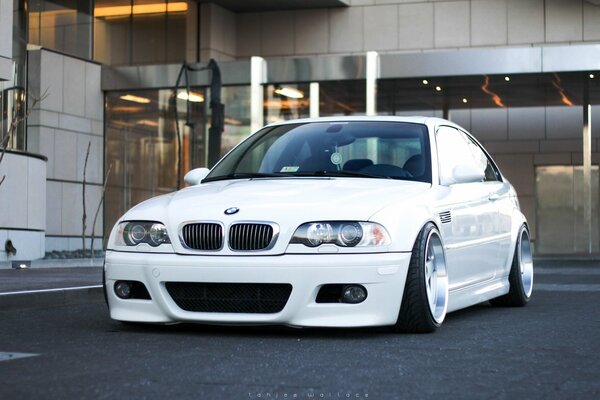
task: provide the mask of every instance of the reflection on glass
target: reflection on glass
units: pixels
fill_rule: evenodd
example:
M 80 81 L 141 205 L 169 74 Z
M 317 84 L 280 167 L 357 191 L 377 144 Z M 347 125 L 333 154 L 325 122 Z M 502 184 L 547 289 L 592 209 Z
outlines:
M 26 150 L 26 140 L 24 123 L 26 95 L 23 88 L 13 86 L 14 82 L 10 81 L 0 82 L 0 143 L 3 143 L 11 128 L 11 124 L 15 126 L 12 130 L 12 135 L 7 145 L 8 148 L 22 150 Z M 14 121 L 21 121 L 20 123 Z
M 366 111 L 366 99 L 365 80 L 351 80 L 346 81 L 339 81 L 321 82 L 319 87 L 320 107 L 320 116 L 326 116 L 353 115 L 364 115 Z
M 94 59 L 103 63 L 113 65 L 142 64 L 154 64 L 174 62 L 180 62 L 186 58 L 186 54 L 187 20 L 190 11 L 188 1 L 134 0 L 96 0 L 94 7 L 95 22 L 94 27 Z
M 28 2 L 29 12 L 29 42 L 38 45 L 64 53 L 87 59 L 91 59 L 92 23 L 91 11 L 92 5 L 92 0 L 33 0 Z
M 265 124 L 286 120 L 309 117 L 310 113 L 309 106 L 309 84 L 280 84 L 276 85 L 266 85 L 264 95 L 265 100 L 264 102 Z
M 221 94 L 222 98 L 222 102 L 225 106 L 224 131 L 221 136 L 221 156 L 225 154 L 242 140 L 250 135 L 250 86 L 228 86 L 222 88 Z
M 187 101 L 176 98 L 172 90 L 144 90 L 128 92 L 114 92 L 106 94 L 106 118 L 105 123 L 106 145 L 106 166 L 112 166 L 107 186 L 105 201 L 105 226 L 108 230 L 123 213 L 133 206 L 151 197 L 176 190 L 178 178 L 178 162 L 182 163 L 179 178 L 181 182 L 184 174 L 191 169 L 205 165 L 204 121 L 205 111 L 205 102 L 190 102 L 190 115 L 187 115 Z M 143 98 L 149 102 L 137 102 L 126 99 Z M 194 89 L 194 93 L 205 94 L 201 89 Z M 181 158 L 177 157 L 179 145 L 181 149 Z M 179 119 L 176 127 L 176 111 Z M 178 125 L 180 142 L 177 139 Z M 110 233 L 107 229 L 105 238 Z
M 588 249 L 588 237 L 583 218 L 583 170 L 581 166 L 541 166 L 536 168 L 537 233 L 536 246 L 536 253 L 547 254 L 586 253 Z M 596 252 L 600 251 L 599 220 L 599 171 L 598 166 L 592 166 L 592 251 Z

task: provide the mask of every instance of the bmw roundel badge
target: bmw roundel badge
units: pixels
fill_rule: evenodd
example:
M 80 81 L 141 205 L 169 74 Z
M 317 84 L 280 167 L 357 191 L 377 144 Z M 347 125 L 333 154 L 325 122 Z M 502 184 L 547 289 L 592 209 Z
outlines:
M 238 212 L 239 212 L 239 208 L 235 207 L 231 207 L 227 209 L 223 212 L 227 215 L 232 215 Z

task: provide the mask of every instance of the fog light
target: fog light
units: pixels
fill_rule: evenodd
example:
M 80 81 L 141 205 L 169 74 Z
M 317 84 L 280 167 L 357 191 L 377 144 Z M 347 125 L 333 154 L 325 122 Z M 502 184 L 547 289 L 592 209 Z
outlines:
M 114 289 L 117 296 L 122 299 L 127 299 L 131 298 L 132 292 L 132 286 L 130 282 L 124 281 L 117 281 L 114 286 Z
M 367 291 L 363 286 L 359 285 L 348 285 L 343 288 L 342 302 L 347 303 L 355 304 L 363 302 L 367 296 Z

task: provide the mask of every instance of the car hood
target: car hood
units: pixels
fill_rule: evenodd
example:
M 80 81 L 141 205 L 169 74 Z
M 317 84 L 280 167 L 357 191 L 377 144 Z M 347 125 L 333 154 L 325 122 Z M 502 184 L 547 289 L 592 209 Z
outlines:
M 296 215 L 302 219 L 316 220 L 323 219 L 348 219 L 367 220 L 373 214 L 393 201 L 398 201 L 427 189 L 431 185 L 420 183 L 379 179 L 335 178 L 295 178 L 291 179 L 259 179 L 222 181 L 203 184 L 177 192 L 170 200 L 171 218 L 181 213 L 192 219 L 204 218 L 217 219 L 231 218 L 250 220 L 267 220 L 278 221 L 288 219 Z M 224 211 L 231 207 L 239 207 L 239 212 L 231 216 L 224 215 Z
M 290 237 L 298 226 L 305 222 L 329 220 L 345 220 L 366 221 L 379 210 L 393 203 L 398 203 L 422 193 L 430 188 L 431 184 L 388 179 L 354 178 L 269 178 L 216 181 L 189 187 L 174 193 L 147 200 L 130 210 L 122 219 L 127 220 L 157 220 L 166 224 L 169 232 L 178 232 L 182 224 L 189 221 L 218 221 L 227 226 L 234 222 L 245 221 L 262 221 L 275 222 L 280 228 L 280 235 Z M 224 210 L 235 207 L 240 210 L 232 215 L 226 215 Z

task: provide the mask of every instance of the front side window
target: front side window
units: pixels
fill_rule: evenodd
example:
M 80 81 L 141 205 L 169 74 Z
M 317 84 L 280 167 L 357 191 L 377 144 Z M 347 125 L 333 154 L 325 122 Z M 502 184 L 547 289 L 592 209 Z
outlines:
M 461 134 L 466 138 L 470 150 L 476 163 L 480 169 L 484 170 L 485 174 L 484 180 L 485 182 L 492 181 L 497 181 L 501 180 L 499 172 L 489 157 L 485 153 L 477 143 L 468 136 L 461 132 Z
M 469 164 L 486 173 L 483 181 L 496 181 L 500 180 L 500 175 L 496 168 L 488 157 L 476 142 L 471 139 L 468 135 L 454 128 L 445 126 L 442 126 L 437 129 L 436 136 L 438 155 L 440 182 L 453 182 L 453 172 L 455 167 L 462 164 Z
M 428 132 L 426 126 L 420 124 L 392 122 L 325 122 L 281 125 L 264 129 L 236 148 L 212 170 L 205 181 L 256 176 L 338 176 L 384 178 L 431 182 L 431 169 L 428 140 Z

